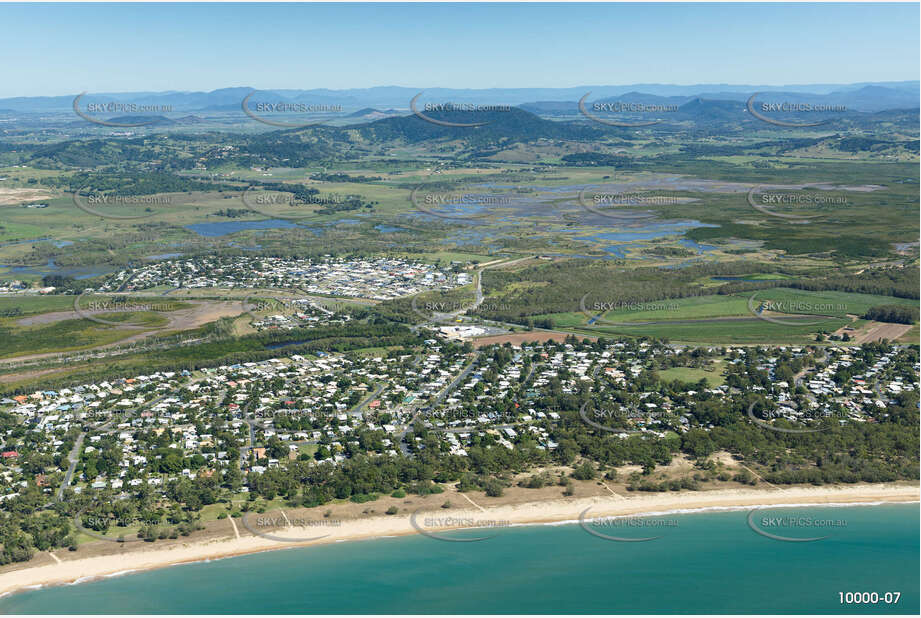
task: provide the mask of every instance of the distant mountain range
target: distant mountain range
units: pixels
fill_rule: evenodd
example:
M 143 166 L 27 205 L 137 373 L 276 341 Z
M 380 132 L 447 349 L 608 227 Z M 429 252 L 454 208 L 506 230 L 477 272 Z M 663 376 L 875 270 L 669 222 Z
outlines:
M 212 164 L 222 164 L 232 160 L 241 165 L 301 167 L 321 161 L 354 160 L 378 149 L 427 143 L 437 147 L 437 152 L 454 154 L 470 160 L 504 156 L 503 152 L 515 151 L 513 160 L 521 161 L 514 145 L 550 140 L 566 149 L 565 143 L 583 145 L 599 138 L 627 147 L 638 138 L 632 129 L 606 125 L 583 118 L 563 120 L 542 117 L 515 105 L 505 111 L 477 112 L 478 126 L 461 125 L 471 119 L 462 111 L 431 111 L 426 114 L 431 123 L 412 114 L 375 118 L 379 110 L 362 108 L 347 126 L 312 126 L 268 131 L 238 136 L 232 154 L 213 159 Z M 648 128 L 651 134 L 664 137 L 679 130 L 692 132 L 699 137 L 710 135 L 740 135 L 747 129 L 754 129 L 764 140 L 754 145 L 730 144 L 687 144 L 680 146 L 682 154 L 693 156 L 725 156 L 769 152 L 780 153 L 810 148 L 853 154 L 866 152 L 878 157 L 899 157 L 918 153 L 918 140 L 909 137 L 917 131 L 919 112 L 918 108 L 868 112 L 849 112 L 827 118 L 819 134 L 791 137 L 789 130 L 766 123 L 750 114 L 743 102 L 694 98 L 668 113 L 663 123 Z M 137 145 L 103 137 L 98 139 L 76 139 L 47 144 L 14 147 L 21 162 L 39 167 L 52 164 L 83 167 L 117 164 L 137 155 Z M 149 155 L 161 160 L 160 147 L 184 152 L 193 142 L 212 150 L 212 136 L 187 134 L 174 141 L 167 134 Z M 577 165 L 611 165 L 621 161 L 621 155 L 585 151 L 581 147 L 562 156 L 564 161 Z M 179 123 L 160 116 L 148 116 L 157 125 L 182 130 L 201 121 L 197 116 L 185 116 Z M 140 120 L 138 116 L 121 116 L 111 120 L 127 124 Z M 869 134 L 881 128 L 881 135 Z
M 793 100 L 804 103 L 842 105 L 851 111 L 874 112 L 885 110 L 918 108 L 921 95 L 921 83 L 916 80 L 897 82 L 867 82 L 851 84 L 815 84 L 778 86 L 713 84 L 683 85 L 653 84 L 636 84 L 620 86 L 604 86 L 590 85 L 568 88 L 460 89 L 434 88 L 429 89 L 389 86 L 360 89 L 333 90 L 325 89 L 297 90 L 289 89 L 259 90 L 249 101 L 250 108 L 261 102 L 315 105 L 337 105 L 353 117 L 384 117 L 409 112 L 409 101 L 421 92 L 420 103 L 472 103 L 484 105 L 514 105 L 538 114 L 578 114 L 577 102 L 590 91 L 588 101 L 683 105 L 696 99 L 743 102 L 756 92 L 770 93 L 771 100 Z M 234 87 L 205 92 L 149 92 L 89 93 L 81 101 L 81 107 L 91 103 L 117 103 L 167 107 L 173 113 L 239 112 L 243 98 L 255 90 L 249 87 Z M 72 109 L 75 94 L 64 96 L 0 98 L 0 108 L 9 113 L 38 113 L 65 112 Z

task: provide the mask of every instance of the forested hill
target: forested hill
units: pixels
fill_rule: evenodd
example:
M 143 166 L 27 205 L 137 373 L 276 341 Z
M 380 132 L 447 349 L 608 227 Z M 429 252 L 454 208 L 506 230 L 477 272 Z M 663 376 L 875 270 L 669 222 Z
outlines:
M 345 132 L 357 132 L 363 139 L 379 141 L 399 140 L 411 143 L 443 139 L 473 142 L 497 142 L 501 140 L 512 142 L 534 141 L 538 139 L 583 140 L 597 138 L 607 132 L 603 127 L 571 122 L 557 122 L 544 119 L 517 107 L 510 107 L 507 111 L 459 112 L 432 111 L 420 113 L 434 120 L 461 124 L 486 123 L 479 126 L 445 126 L 427 121 L 415 115 L 392 117 L 341 129 Z

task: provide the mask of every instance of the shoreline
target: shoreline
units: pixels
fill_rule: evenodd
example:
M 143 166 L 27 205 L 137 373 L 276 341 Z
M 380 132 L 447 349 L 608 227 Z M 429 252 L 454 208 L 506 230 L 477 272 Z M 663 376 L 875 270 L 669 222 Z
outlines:
M 919 502 L 919 486 L 903 484 L 875 485 L 816 487 L 793 487 L 785 489 L 717 490 L 697 492 L 615 495 L 611 496 L 502 505 L 488 508 L 451 509 L 443 513 L 444 517 L 485 519 L 506 522 L 509 527 L 536 525 L 577 525 L 581 514 L 590 509 L 584 518 L 643 516 L 745 510 L 760 507 L 842 507 Z M 0 598 L 22 591 L 57 585 L 70 585 L 172 566 L 229 558 L 269 551 L 419 534 L 410 517 L 380 516 L 366 519 L 343 521 L 333 534 L 317 540 L 285 542 L 254 535 L 243 529 L 240 536 L 185 543 L 166 548 L 66 560 L 56 559 L 56 563 L 19 569 L 0 574 Z

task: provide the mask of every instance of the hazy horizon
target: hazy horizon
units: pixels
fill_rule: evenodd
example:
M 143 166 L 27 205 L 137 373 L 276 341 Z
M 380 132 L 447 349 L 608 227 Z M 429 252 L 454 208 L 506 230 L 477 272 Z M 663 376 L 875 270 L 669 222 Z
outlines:
M 453 89 L 534 88 L 541 84 L 567 88 L 590 84 L 761 84 L 774 86 L 909 81 L 921 71 L 917 53 L 906 54 L 903 50 L 919 48 L 919 4 L 609 4 L 341 4 L 333 5 L 259 4 L 72 4 L 0 5 L 0 13 L 6 26 L 0 53 L 17 61 L 6 66 L 0 98 L 61 95 L 83 92 L 206 92 L 240 83 L 266 90 L 301 80 L 301 88 L 325 87 L 334 90 L 402 84 L 430 84 Z M 40 44 L 43 53 L 22 53 Z M 144 24 L 145 35 L 138 36 L 137 24 Z

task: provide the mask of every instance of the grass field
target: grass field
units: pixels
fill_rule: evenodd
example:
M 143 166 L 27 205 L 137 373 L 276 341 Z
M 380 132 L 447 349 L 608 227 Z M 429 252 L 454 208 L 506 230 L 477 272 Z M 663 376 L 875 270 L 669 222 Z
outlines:
M 921 328 L 917 323 L 907 332 L 901 337 L 897 340 L 901 343 L 905 343 L 915 345 L 919 345 L 921 342 Z
M 919 301 L 894 297 L 831 291 L 809 291 L 786 288 L 773 288 L 751 293 L 735 295 L 715 295 L 656 301 L 641 304 L 634 308 L 617 309 L 605 312 L 598 322 L 637 322 L 681 320 L 737 316 L 744 317 L 752 315 L 749 309 L 749 300 L 754 296 L 752 306 L 757 309 L 760 304 L 770 302 L 771 311 L 782 313 L 844 317 L 849 314 L 862 316 L 871 306 L 891 304 L 917 306 Z M 577 312 L 563 315 L 570 321 L 586 314 Z M 590 297 L 585 303 L 591 314 Z
M 407 240 L 405 233 L 397 243 L 373 228 L 378 222 L 399 227 L 403 215 L 417 211 L 409 199 L 410 189 L 418 182 L 462 180 L 474 184 L 486 178 L 508 178 L 497 184 L 536 193 L 542 188 L 596 186 L 614 182 L 637 182 L 692 198 L 695 202 L 650 207 L 662 220 L 691 219 L 719 226 L 693 230 L 688 237 L 719 245 L 720 249 L 703 258 L 724 260 L 727 239 L 743 239 L 764 245 L 759 257 L 769 257 L 766 252 L 782 250 L 805 259 L 823 252 L 882 256 L 891 242 L 916 240 L 917 192 L 912 184 L 896 184 L 918 172 L 908 164 L 817 160 L 806 170 L 800 169 L 801 159 L 780 156 L 777 163 L 761 169 L 752 164 L 764 162 L 757 156 L 730 156 L 671 163 L 660 172 L 609 167 L 574 167 L 564 164 L 545 171 L 526 164 L 504 162 L 482 163 L 475 167 L 442 169 L 434 179 L 430 172 L 436 166 L 425 161 L 375 161 L 343 163 L 329 169 L 357 176 L 381 177 L 380 181 L 339 183 L 308 180 L 317 168 L 273 168 L 267 172 L 238 168 L 231 177 L 219 180 L 239 187 L 241 191 L 197 191 L 163 194 L 170 202 L 153 208 L 118 206 L 119 214 L 153 214 L 149 218 L 133 220 L 103 219 L 78 209 L 67 192 L 57 191 L 46 209 L 0 208 L 0 238 L 49 236 L 55 239 L 80 239 L 63 253 L 81 252 L 87 263 L 152 253 L 150 235 L 105 253 L 86 243 L 125 239 L 147 227 L 156 228 L 156 241 L 165 244 L 198 241 L 219 244 L 252 240 L 264 247 L 284 247 L 317 241 L 316 230 L 327 241 L 342 246 L 373 246 L 383 251 L 405 250 L 404 245 L 415 245 L 405 254 L 410 257 L 422 252 L 465 255 L 464 247 L 446 239 L 458 229 L 448 221 L 428 221 Z M 303 223 L 316 229 L 295 228 L 237 232 L 231 236 L 203 240 L 182 227 L 194 223 L 263 220 L 266 216 L 248 211 L 240 195 L 247 179 L 269 182 L 298 182 L 317 189 L 321 194 L 356 195 L 375 204 L 373 210 L 346 211 L 318 216 L 311 205 L 298 210 L 315 214 Z M 869 192 L 848 192 L 847 207 L 823 212 L 823 219 L 807 226 L 790 226 L 751 209 L 743 195 L 700 191 L 683 181 L 688 178 L 748 182 L 813 182 L 846 178 L 849 184 L 873 183 L 885 188 Z M 568 227 L 586 214 L 571 198 L 557 202 L 567 216 L 548 223 L 538 210 L 515 212 L 516 229 L 506 233 L 505 249 L 568 252 L 586 251 L 585 243 L 569 241 L 584 230 Z M 10 179 L 19 184 L 24 178 L 62 175 L 59 171 L 10 168 Z M 486 219 L 485 239 L 492 245 L 505 221 Z M 0 247 L 0 263 L 13 263 L 11 257 L 21 256 L 22 248 Z M 325 225 L 360 214 L 364 217 L 360 225 Z M 786 275 L 754 271 L 751 278 L 778 278 Z M 648 145 L 657 153 L 669 147 L 656 141 Z M 655 242 L 671 247 L 678 235 Z M 281 206 L 259 207 L 270 215 Z M 637 155 L 642 156 L 643 142 L 637 141 Z M 33 254 L 27 263 L 38 263 Z M 479 246 L 472 253 L 483 254 Z
M 39 238 L 44 236 L 46 230 L 42 227 L 26 223 L 10 223 L 0 218 L 0 242 L 15 241 L 29 239 Z
M 426 262 L 433 263 L 439 261 L 443 263 L 450 262 L 460 262 L 464 263 L 477 261 L 483 263 L 497 259 L 497 256 L 493 256 L 481 254 L 456 251 L 439 251 L 419 254 L 415 253 L 402 253 L 398 252 L 394 254 L 409 260 L 420 260 Z
M 915 300 L 884 296 L 832 291 L 805 291 L 786 288 L 776 288 L 755 293 L 755 303 L 762 301 L 771 301 L 779 312 L 818 315 L 829 315 L 843 317 L 848 314 L 861 316 L 871 307 L 879 305 L 888 305 L 893 304 L 918 307 L 919 302 Z M 751 294 L 744 297 L 746 303 Z
M 575 329 L 583 333 L 597 333 L 665 338 L 679 342 L 747 343 L 803 343 L 814 338 L 815 333 L 833 331 L 851 322 L 847 315 L 863 315 L 871 306 L 891 304 L 917 306 L 919 301 L 884 296 L 828 291 L 815 292 L 783 288 L 773 288 L 756 292 L 751 305 L 757 310 L 761 306 L 770 306 L 770 315 L 782 320 L 782 324 L 760 319 L 749 311 L 749 300 L 753 294 L 733 295 L 716 295 L 657 301 L 605 312 L 590 326 L 589 316 L 579 311 L 540 317 L 550 317 L 557 328 Z M 783 317 L 784 313 L 805 316 L 824 316 L 815 318 L 797 317 Z M 592 316 L 591 299 L 586 299 L 586 307 Z
M 16 312 L 16 317 L 32 316 L 52 312 L 67 311 L 74 312 L 75 295 L 28 295 L 18 294 L 8 296 L 0 295 L 0 315 L 9 315 L 9 312 Z M 189 307 L 188 303 L 177 301 L 170 297 L 168 302 L 154 296 L 130 296 L 131 302 L 139 305 L 148 304 L 157 304 L 160 311 L 169 311 L 183 309 Z M 94 301 L 101 302 L 111 301 L 117 294 L 105 294 L 97 296 L 92 295 L 83 299 L 80 304 L 84 309 L 88 308 L 88 304 Z
M 3 345 L 0 349 L 0 358 L 10 357 L 23 355 L 86 349 L 116 342 L 129 337 L 143 330 L 156 328 L 166 324 L 168 320 L 157 312 L 124 312 L 100 314 L 96 317 L 110 321 L 137 324 L 142 326 L 120 328 L 83 319 L 70 319 L 32 326 L 21 326 L 16 323 L 17 318 L 8 318 L 0 319 L 0 337 L 3 341 Z
M 678 380 L 690 383 L 695 383 L 702 379 L 706 379 L 710 387 L 717 387 L 725 384 L 725 379 L 721 372 L 725 363 L 719 362 L 712 365 L 709 369 L 682 367 L 677 367 L 658 371 L 660 380 L 667 381 Z
M 833 331 L 849 322 L 844 319 L 831 319 L 823 321 L 821 327 L 811 324 L 811 318 L 790 319 L 784 324 L 777 324 L 754 318 L 750 320 L 734 322 L 707 322 L 690 324 L 686 323 L 672 324 L 665 323 L 643 326 L 606 326 L 595 328 L 580 328 L 577 332 L 599 336 L 616 336 L 647 337 L 665 339 L 673 343 L 705 344 L 802 344 L 813 341 L 817 330 Z M 810 324 L 801 324 L 807 320 Z
M 30 295 L 24 295 L 19 294 L 10 296 L 0 296 L 0 315 L 6 315 L 13 310 L 20 316 L 32 315 L 55 311 L 73 311 L 74 296 Z
M 187 303 L 173 301 L 157 310 L 117 311 L 106 313 L 92 313 L 95 318 L 124 325 L 124 327 L 98 323 L 73 314 L 75 296 L 14 296 L 0 298 L 0 314 L 10 317 L 0 317 L 0 336 L 4 344 L 0 347 L 0 358 L 4 358 L 29 354 L 87 349 L 116 342 L 141 332 L 162 327 L 170 322 L 164 313 L 192 307 Z M 48 316 L 48 322 L 21 323 L 30 319 L 48 313 L 63 313 L 59 315 Z M 140 305 L 149 302 L 163 305 L 162 299 L 154 300 L 133 296 L 132 301 Z M 18 315 L 10 315 L 14 310 Z M 84 301 L 84 309 L 88 308 Z

